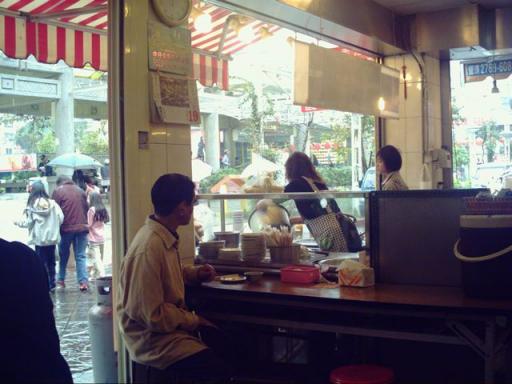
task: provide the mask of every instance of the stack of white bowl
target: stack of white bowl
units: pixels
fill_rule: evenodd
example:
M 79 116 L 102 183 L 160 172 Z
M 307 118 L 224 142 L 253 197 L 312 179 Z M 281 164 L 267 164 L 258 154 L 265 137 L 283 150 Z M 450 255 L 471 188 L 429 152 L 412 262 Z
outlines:
M 241 240 L 242 260 L 250 262 L 258 262 L 262 261 L 265 257 L 266 251 L 266 245 L 265 238 L 264 234 L 260 233 L 245 233 L 241 235 Z
M 225 247 L 225 241 L 223 240 L 218 240 L 214 241 L 211 241 L 203 242 L 199 244 L 199 252 L 198 250 L 199 255 L 206 259 L 217 259 L 219 252 L 219 250 Z
M 239 248 L 223 248 L 219 250 L 218 258 L 219 260 L 228 261 L 240 261 L 241 257 L 241 249 Z

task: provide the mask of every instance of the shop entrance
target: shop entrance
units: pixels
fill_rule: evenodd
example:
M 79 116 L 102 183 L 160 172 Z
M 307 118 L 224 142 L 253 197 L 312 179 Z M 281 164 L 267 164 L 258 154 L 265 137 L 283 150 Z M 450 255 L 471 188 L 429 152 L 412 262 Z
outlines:
M 43 239 L 29 237 L 31 218 L 24 214 L 25 209 L 35 203 L 29 197 L 34 195 L 57 199 L 54 193 L 58 176 L 69 176 L 87 197 L 88 205 L 84 213 L 85 219 L 91 208 L 106 211 L 110 219 L 100 221 L 96 247 L 88 234 L 82 234 L 83 240 L 76 253 L 71 249 L 65 277 L 60 271 L 62 256 L 59 247 L 66 248 L 62 238 L 52 242 L 56 259 L 56 277 L 50 270 L 51 261 L 46 254 L 42 257 L 46 260 L 57 329 L 60 338 L 61 352 L 69 365 L 75 382 L 93 382 L 91 355 L 87 316 L 88 311 L 95 303 L 95 282 L 97 277 L 112 274 L 112 227 L 117 222 L 111 219 L 109 136 L 108 127 L 107 0 L 59 2 L 51 1 L 4 1 L 0 7 L 0 108 L 0 209 L 5 219 L 0 232 L 1 239 L 21 242 L 37 249 Z M 95 269 L 94 253 L 102 265 Z M 70 214 L 60 203 L 65 216 Z M 47 226 L 59 226 L 54 221 Z

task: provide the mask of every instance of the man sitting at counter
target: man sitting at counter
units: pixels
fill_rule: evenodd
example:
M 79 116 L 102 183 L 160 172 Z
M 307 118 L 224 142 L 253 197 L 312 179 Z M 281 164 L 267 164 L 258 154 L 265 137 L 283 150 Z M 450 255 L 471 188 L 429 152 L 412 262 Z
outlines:
M 131 358 L 134 362 L 134 382 L 143 377 L 143 382 L 170 381 L 177 380 L 181 383 L 207 383 L 227 382 L 225 365 L 212 350 L 193 334 L 202 327 L 215 327 L 212 323 L 188 310 L 185 304 L 185 283 L 194 284 L 214 280 L 215 270 L 209 264 L 198 267 L 181 265 L 178 249 L 179 236 L 176 229 L 191 222 L 195 200 L 195 185 L 188 177 L 180 174 L 165 174 L 156 181 L 151 190 L 151 198 L 155 213 L 149 216 L 134 238 L 122 263 L 117 305 L 121 331 Z

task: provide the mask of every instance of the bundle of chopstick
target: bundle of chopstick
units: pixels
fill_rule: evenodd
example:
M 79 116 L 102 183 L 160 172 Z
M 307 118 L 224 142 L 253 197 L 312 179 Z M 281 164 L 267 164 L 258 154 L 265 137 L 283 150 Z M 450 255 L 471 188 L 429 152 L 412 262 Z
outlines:
M 262 232 L 265 237 L 267 247 L 286 247 L 291 246 L 293 242 L 292 235 L 289 230 L 289 228 L 285 226 L 281 226 L 278 228 L 269 226 L 265 226 Z

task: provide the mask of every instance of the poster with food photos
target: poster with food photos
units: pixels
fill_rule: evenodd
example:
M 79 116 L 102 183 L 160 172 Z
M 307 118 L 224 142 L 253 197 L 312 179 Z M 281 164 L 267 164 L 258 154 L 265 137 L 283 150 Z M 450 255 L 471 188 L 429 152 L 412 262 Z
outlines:
M 193 125 L 200 124 L 200 112 L 196 85 L 196 81 L 185 76 L 155 72 L 151 72 L 150 77 L 151 101 L 151 122 L 156 123 L 182 124 Z

